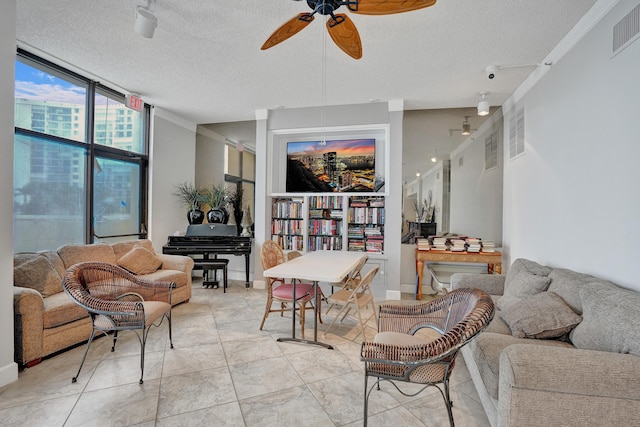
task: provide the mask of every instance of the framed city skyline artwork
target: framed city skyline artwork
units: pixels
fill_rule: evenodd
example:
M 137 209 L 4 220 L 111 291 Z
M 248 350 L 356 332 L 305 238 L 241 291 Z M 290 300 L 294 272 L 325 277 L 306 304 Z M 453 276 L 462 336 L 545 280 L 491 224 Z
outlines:
M 373 192 L 376 178 L 375 169 L 375 139 L 344 139 L 340 140 L 287 142 L 287 159 L 286 192 Z

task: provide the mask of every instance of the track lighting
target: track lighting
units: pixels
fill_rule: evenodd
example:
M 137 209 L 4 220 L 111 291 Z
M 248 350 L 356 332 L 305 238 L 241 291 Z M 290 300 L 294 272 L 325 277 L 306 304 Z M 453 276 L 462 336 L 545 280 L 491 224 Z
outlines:
M 467 136 L 465 135 L 469 135 L 471 132 L 470 124 L 468 121 L 468 116 L 465 116 L 465 119 L 462 125 L 462 130 L 461 134 Z
M 150 11 L 150 5 L 153 0 L 147 0 L 147 4 L 146 7 L 142 6 L 138 6 L 136 9 L 136 16 L 134 28 L 135 32 L 141 35 L 146 38 L 152 38 L 156 29 L 158 20 L 154 13 Z
M 485 116 L 489 114 L 489 109 L 490 109 L 488 96 L 489 98 L 489 92 L 484 91 L 479 93 L 478 111 L 478 115 L 481 116 Z

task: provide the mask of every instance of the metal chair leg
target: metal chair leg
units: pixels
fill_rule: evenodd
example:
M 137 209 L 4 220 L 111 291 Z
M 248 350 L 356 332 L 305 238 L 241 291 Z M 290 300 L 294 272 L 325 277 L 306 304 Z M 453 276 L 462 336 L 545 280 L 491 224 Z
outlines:
M 72 383 L 75 383 L 80 373 L 87 356 L 90 346 L 95 336 L 95 330 L 93 327 L 89 338 L 87 344 L 81 363 L 77 373 L 72 379 Z

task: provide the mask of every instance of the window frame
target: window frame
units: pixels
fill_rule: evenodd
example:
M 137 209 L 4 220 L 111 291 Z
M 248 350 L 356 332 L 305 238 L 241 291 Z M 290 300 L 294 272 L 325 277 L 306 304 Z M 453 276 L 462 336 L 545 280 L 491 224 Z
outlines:
M 95 120 L 95 99 L 96 91 L 121 103 L 125 104 L 125 95 L 96 81 L 42 58 L 22 49 L 17 48 L 15 60 L 34 68 L 74 83 L 80 82 L 87 87 L 85 103 L 86 112 L 84 140 L 80 141 L 69 138 L 14 126 L 14 135 L 22 135 L 34 137 L 60 144 L 78 147 L 84 149 L 85 173 L 84 179 L 85 201 L 84 223 L 83 232 L 85 245 L 104 239 L 128 237 L 147 239 L 148 220 L 149 162 L 151 111 L 150 105 L 145 103 L 142 113 L 143 153 L 139 153 L 109 146 L 97 144 L 94 140 L 95 132 L 94 126 Z M 94 228 L 94 183 L 95 161 L 98 157 L 106 159 L 121 161 L 138 165 L 140 170 L 139 179 L 139 224 L 136 233 L 108 236 L 96 236 Z

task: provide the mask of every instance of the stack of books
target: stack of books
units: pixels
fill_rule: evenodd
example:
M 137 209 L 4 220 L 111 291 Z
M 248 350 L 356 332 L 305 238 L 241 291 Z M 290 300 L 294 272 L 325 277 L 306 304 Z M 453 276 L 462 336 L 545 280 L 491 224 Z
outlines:
M 456 252 L 461 252 L 465 251 L 465 240 L 454 238 L 452 240 L 451 238 L 451 243 L 450 250 Z
M 439 250 L 443 251 L 447 250 L 447 243 L 446 245 L 447 239 L 444 237 L 434 237 L 433 240 L 433 246 L 434 244 L 433 250 Z
M 482 242 L 482 252 L 495 252 L 495 243 L 492 241 L 486 241 Z
M 416 240 L 417 250 L 421 250 L 426 251 L 430 249 L 430 247 L 429 240 L 426 238 L 417 238 Z
M 475 253 L 480 252 L 482 246 L 481 239 L 477 238 L 467 238 L 466 241 L 467 247 L 467 251 Z

